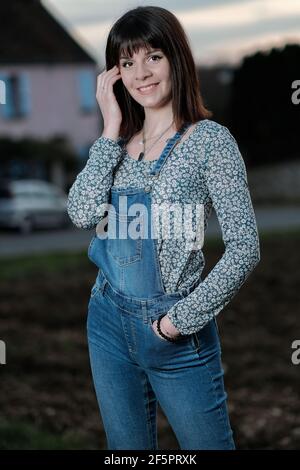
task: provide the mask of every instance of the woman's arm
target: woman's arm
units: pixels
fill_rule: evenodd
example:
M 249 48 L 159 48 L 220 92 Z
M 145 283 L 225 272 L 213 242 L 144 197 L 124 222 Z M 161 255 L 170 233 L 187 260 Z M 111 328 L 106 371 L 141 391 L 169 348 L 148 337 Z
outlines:
M 249 191 L 245 164 L 238 147 L 237 142 L 226 127 L 219 125 L 212 133 L 208 146 L 205 161 L 205 178 L 207 187 L 221 227 L 225 251 L 219 261 L 195 290 L 186 297 L 177 302 L 166 314 L 164 332 L 168 327 L 168 320 L 183 334 L 191 334 L 201 329 L 229 303 L 258 263 L 260 259 L 260 248 L 255 216 Z
M 94 143 L 90 149 L 89 153 L 89 157 L 84 168 L 77 176 L 69 191 L 67 205 L 67 210 L 70 218 L 76 227 L 90 230 L 95 227 L 105 214 L 104 204 L 108 203 L 109 192 L 113 182 L 113 170 L 121 158 L 122 152 L 120 145 L 118 143 L 119 139 L 115 140 L 101 135 Z

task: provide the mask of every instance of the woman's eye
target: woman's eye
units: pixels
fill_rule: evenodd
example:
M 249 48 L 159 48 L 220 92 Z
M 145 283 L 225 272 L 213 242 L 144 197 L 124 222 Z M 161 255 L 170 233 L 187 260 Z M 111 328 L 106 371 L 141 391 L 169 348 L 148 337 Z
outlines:
M 163 57 L 155 54 L 153 55 L 152 55 L 148 58 L 158 58 L 159 60 L 155 60 L 154 62 L 158 62 L 161 58 Z M 122 67 L 127 68 L 126 66 L 129 64 L 133 64 L 132 63 L 131 61 L 126 61 L 128 62 L 123 62 Z
M 154 55 L 150 56 L 151 58 L 155 57 L 159 59 L 163 58 L 162 57 L 158 55 Z

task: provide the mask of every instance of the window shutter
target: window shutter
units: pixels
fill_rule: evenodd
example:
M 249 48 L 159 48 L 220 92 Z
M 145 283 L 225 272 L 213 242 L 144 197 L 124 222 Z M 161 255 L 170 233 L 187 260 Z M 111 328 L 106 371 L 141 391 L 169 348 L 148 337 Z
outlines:
M 19 77 L 19 88 L 20 104 L 19 102 L 20 108 L 20 112 L 21 114 L 26 116 L 27 115 L 31 112 L 31 96 L 30 83 L 29 74 L 27 73 L 21 73 Z
M 80 108 L 84 111 L 94 111 L 96 106 L 95 98 L 96 92 L 96 88 L 95 77 L 93 72 L 89 70 L 80 70 L 78 73 L 79 95 L 80 101 Z

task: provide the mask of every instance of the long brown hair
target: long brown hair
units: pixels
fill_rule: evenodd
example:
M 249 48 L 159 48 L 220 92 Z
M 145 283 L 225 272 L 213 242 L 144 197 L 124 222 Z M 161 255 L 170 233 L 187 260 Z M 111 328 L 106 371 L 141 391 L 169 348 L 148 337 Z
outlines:
M 193 122 L 212 117 L 212 112 L 205 108 L 200 91 L 200 85 L 195 64 L 187 37 L 184 30 L 176 16 L 166 9 L 155 6 L 140 6 L 127 12 L 115 22 L 110 31 L 108 36 L 105 55 L 106 59 L 106 70 L 110 69 L 115 65 L 119 65 L 119 58 L 123 53 L 132 57 L 134 52 L 138 52 L 140 48 L 160 48 L 166 56 L 170 64 L 171 76 L 172 103 L 175 125 L 178 131 L 183 122 Z M 145 115 L 143 107 L 132 98 L 123 84 L 121 79 L 114 84 L 114 92 L 122 113 L 123 118 L 120 129 L 120 135 L 127 140 L 142 129 Z

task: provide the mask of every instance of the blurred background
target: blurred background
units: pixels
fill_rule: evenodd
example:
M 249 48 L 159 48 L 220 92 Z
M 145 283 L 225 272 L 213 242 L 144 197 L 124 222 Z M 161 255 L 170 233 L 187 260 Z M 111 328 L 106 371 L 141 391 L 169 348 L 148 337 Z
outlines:
M 103 69 L 106 38 L 111 25 L 126 11 L 139 5 L 157 5 L 171 10 L 179 19 L 188 35 L 196 63 L 205 104 L 213 113 L 212 119 L 228 127 L 236 139 L 244 159 L 261 242 L 261 261 L 237 295 L 218 317 L 230 417 L 237 447 L 241 449 L 300 449 L 300 366 L 295 349 L 295 339 L 300 343 L 299 303 L 300 179 L 299 125 L 300 121 L 300 2 L 296 0 L 211 0 L 161 1 L 43 0 L 12 0 L 1 3 L 0 54 L 0 406 L 0 449 L 104 449 L 106 444 L 91 377 L 85 330 L 88 299 L 98 269 L 87 258 L 87 248 L 94 231 L 80 230 L 73 226 L 66 212 L 67 194 L 76 176 L 86 164 L 90 146 L 102 134 L 103 120 L 95 98 L 97 76 Z M 203 250 L 206 258 L 205 275 L 212 268 L 224 251 L 220 229 L 214 213 L 211 217 Z M 158 426 L 160 449 L 178 449 L 177 441 L 163 413 L 159 407 Z

